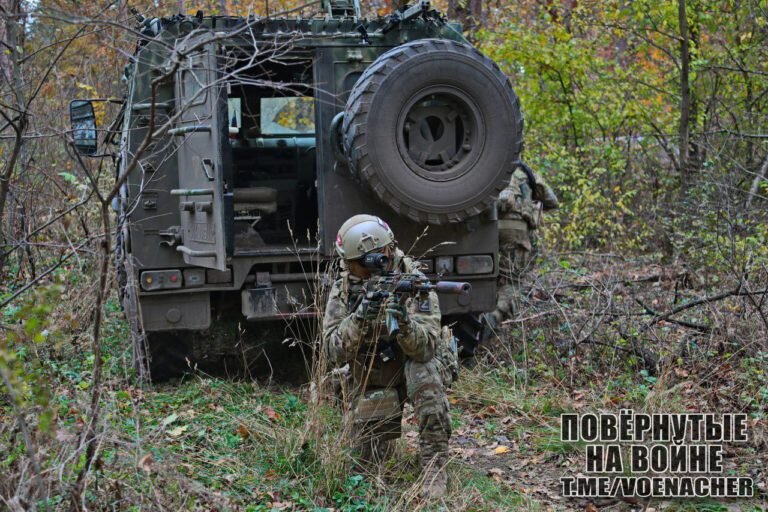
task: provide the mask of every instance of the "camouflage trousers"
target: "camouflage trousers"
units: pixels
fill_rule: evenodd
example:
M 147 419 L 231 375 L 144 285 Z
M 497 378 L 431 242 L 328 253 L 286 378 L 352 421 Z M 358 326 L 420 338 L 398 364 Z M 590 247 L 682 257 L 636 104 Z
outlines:
M 390 455 L 391 446 L 387 441 L 399 436 L 403 405 L 406 397 L 412 403 L 418 423 L 421 461 L 424 466 L 431 463 L 444 464 L 451 432 L 451 424 L 447 391 L 453 379 L 451 361 L 446 361 L 442 354 L 438 354 L 425 363 L 406 358 L 404 363 L 393 360 L 389 365 L 396 365 L 396 369 L 376 368 L 368 372 L 359 366 L 352 373 L 352 395 L 356 397 L 346 419 L 353 423 L 352 438 L 359 448 L 361 459 L 373 462 L 384 460 Z M 364 391 L 366 396 L 397 392 L 402 399 L 393 405 L 391 400 L 376 406 L 377 413 L 386 408 L 390 412 L 384 414 L 385 418 L 376 418 L 374 422 L 362 421 L 363 408 L 357 401 L 361 395 L 363 375 L 367 375 L 372 382 L 366 385 Z M 378 379 L 385 374 L 388 385 Z
M 444 363 L 440 357 L 434 357 L 425 363 L 409 360 L 405 364 L 405 372 L 408 397 L 413 405 L 418 422 L 420 451 L 422 467 L 431 463 L 443 465 L 448 452 L 448 445 L 451 433 L 451 421 L 447 394 L 447 390 L 452 381 L 452 376 L 448 365 Z
M 523 286 L 534 270 L 535 262 L 538 255 L 538 242 L 533 231 L 531 233 L 531 250 L 517 245 L 500 247 L 499 264 L 499 274 L 497 284 L 497 304 L 493 315 L 498 322 L 513 318 L 518 314 Z

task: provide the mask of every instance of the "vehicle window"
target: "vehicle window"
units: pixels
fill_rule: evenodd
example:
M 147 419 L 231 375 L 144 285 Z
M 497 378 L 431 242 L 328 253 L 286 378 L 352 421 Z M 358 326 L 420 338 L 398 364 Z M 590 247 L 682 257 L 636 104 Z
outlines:
M 315 134 L 314 105 L 313 97 L 274 97 L 272 98 L 261 98 L 260 108 L 261 112 L 260 125 L 262 135 L 282 135 Z

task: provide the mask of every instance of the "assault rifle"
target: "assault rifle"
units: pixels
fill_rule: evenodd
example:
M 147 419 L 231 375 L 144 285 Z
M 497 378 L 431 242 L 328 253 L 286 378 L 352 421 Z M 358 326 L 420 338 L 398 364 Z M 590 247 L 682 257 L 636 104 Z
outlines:
M 363 304 L 377 303 L 381 304 L 387 301 L 390 296 L 394 296 L 399 304 L 404 304 L 408 297 L 419 296 L 425 300 L 430 291 L 456 295 L 465 295 L 471 292 L 471 284 L 467 282 L 439 281 L 433 285 L 427 277 L 420 273 L 400 273 L 388 272 L 382 275 L 372 277 L 367 284 Z M 385 320 L 388 336 L 393 337 L 399 333 L 400 329 L 399 323 L 395 317 L 387 312 Z

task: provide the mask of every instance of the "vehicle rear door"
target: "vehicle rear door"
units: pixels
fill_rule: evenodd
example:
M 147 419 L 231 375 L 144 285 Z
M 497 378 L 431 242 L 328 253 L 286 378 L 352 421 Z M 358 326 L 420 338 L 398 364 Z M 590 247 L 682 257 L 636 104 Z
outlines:
M 223 176 L 222 153 L 222 126 L 226 126 L 222 105 L 226 105 L 217 65 L 218 44 L 204 41 L 209 35 L 199 37 L 191 39 L 186 46 L 190 50 L 176 74 L 176 110 L 178 117 L 171 132 L 176 138 L 179 178 L 179 188 L 171 192 L 179 198 L 182 242 L 176 249 L 182 253 L 186 263 L 213 269 L 226 270 L 226 263 L 224 197 L 227 192 Z

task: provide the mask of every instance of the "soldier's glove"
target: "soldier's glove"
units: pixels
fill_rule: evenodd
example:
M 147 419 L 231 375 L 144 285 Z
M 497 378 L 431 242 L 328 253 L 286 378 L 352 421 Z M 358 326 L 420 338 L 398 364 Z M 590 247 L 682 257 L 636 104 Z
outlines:
M 381 302 L 364 299 L 360 304 L 355 312 L 355 316 L 359 322 L 368 321 L 374 321 L 379 318 L 381 306 Z
M 405 305 L 400 303 L 397 298 L 393 294 L 388 300 L 386 304 L 386 313 L 395 318 L 399 323 L 401 332 L 402 332 L 408 329 L 410 320 L 408 311 Z

